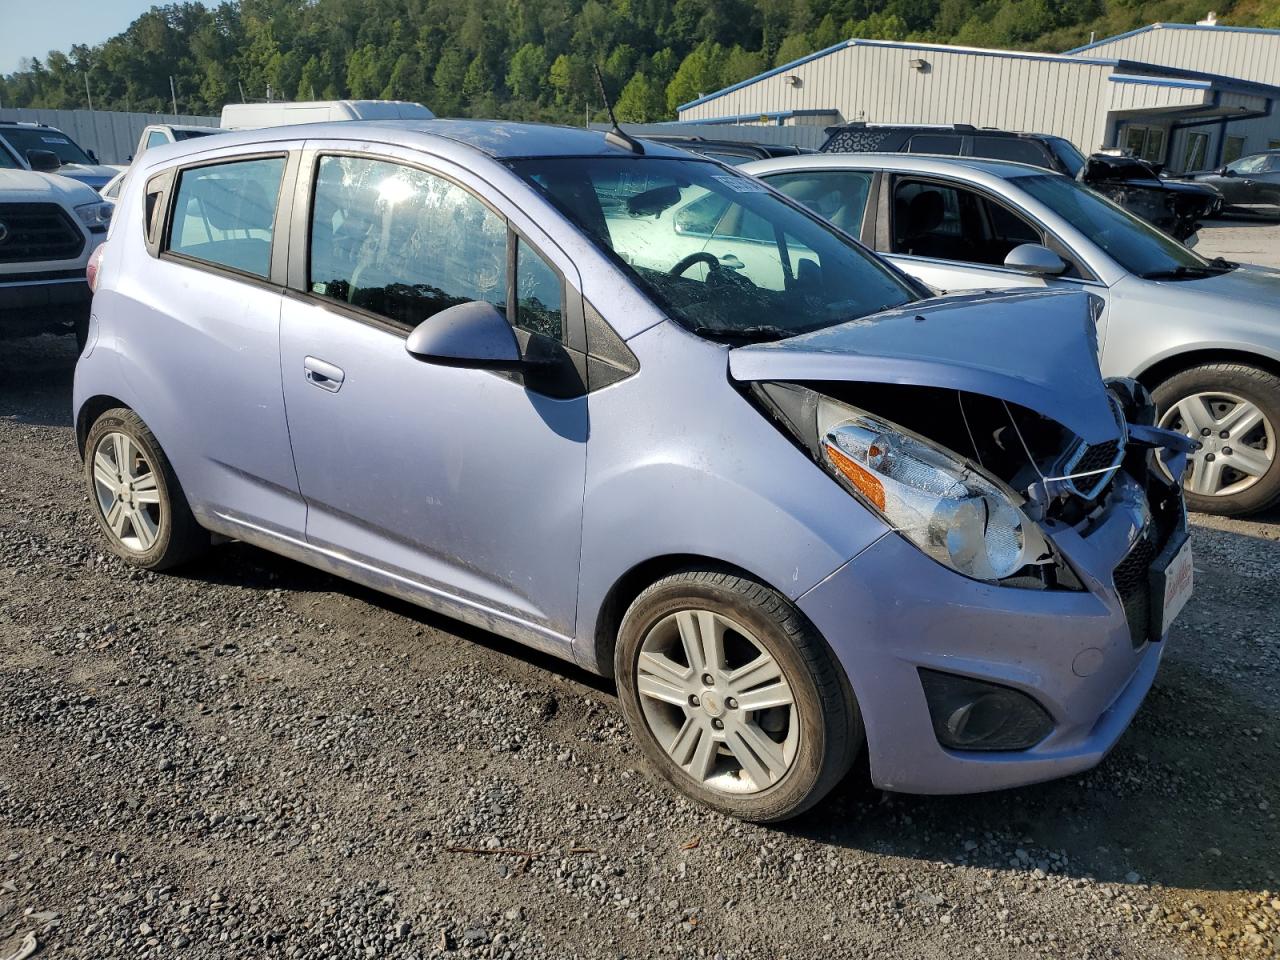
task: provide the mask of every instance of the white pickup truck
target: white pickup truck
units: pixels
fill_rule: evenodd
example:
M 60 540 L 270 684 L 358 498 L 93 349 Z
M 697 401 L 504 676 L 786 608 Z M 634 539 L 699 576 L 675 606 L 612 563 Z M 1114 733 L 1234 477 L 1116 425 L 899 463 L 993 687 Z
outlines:
M 64 177 L 21 169 L 0 154 L 0 339 L 44 333 L 75 331 L 79 345 L 84 345 L 92 296 L 85 276 L 90 255 L 105 239 L 114 207 L 88 185 Z

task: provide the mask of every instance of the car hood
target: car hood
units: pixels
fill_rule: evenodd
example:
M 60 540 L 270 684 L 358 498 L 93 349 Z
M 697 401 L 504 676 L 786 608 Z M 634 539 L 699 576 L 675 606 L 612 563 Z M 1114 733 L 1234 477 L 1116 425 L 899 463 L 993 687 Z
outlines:
M 786 340 L 734 348 L 729 355 L 730 376 L 739 381 L 839 381 L 907 384 L 959 390 L 994 397 L 1026 407 L 1065 426 L 1090 444 L 1116 438 L 1117 422 L 1099 370 L 1097 336 L 1087 293 L 1052 291 L 1015 291 L 995 294 L 986 293 L 922 301 Z
M 88 203 L 100 199 L 97 193 L 88 185 L 56 174 L 48 174 L 23 170 L 7 170 L 0 170 L 0 200 L 23 202 L 65 202 L 73 206 Z
M 64 164 L 57 169 L 56 174 L 85 184 L 96 190 L 104 186 L 120 172 L 120 168 L 104 165 L 72 164 Z

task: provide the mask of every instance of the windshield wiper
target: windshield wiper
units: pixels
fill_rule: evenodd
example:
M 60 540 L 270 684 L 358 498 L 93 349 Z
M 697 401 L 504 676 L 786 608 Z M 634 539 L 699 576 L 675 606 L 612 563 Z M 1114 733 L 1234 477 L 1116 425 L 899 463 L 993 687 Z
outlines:
M 1221 274 L 1234 269 L 1238 266 L 1219 257 L 1203 266 L 1180 265 L 1174 268 L 1149 271 L 1137 274 L 1141 279 L 1150 280 L 1171 280 L 1194 279 Z
M 741 327 L 710 325 L 698 325 L 691 328 L 698 335 L 716 338 L 720 337 L 737 339 L 745 342 L 767 342 L 796 336 L 798 331 L 773 325 L 756 325 Z

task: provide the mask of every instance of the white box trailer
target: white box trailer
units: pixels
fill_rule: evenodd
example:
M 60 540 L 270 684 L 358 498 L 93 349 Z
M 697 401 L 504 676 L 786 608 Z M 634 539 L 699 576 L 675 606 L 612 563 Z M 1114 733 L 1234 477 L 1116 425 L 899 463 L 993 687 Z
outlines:
M 317 122 L 398 119 L 430 119 L 435 115 L 423 105 L 415 102 L 383 100 L 339 100 L 335 101 L 249 103 L 225 105 L 221 114 L 220 127 L 225 130 L 238 130 Z

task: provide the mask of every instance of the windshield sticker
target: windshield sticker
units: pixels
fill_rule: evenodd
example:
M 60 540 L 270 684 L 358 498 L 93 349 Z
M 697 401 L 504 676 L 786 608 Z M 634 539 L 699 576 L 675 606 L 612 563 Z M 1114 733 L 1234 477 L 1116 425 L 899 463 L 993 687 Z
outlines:
M 56 144 L 68 144 L 71 142 L 65 138 L 42 136 L 41 138 L 42 142 Z
M 766 187 L 758 181 L 743 176 L 715 175 L 712 177 L 736 192 L 743 193 L 760 193 L 767 192 Z

